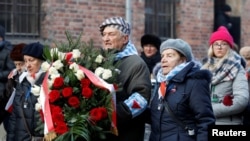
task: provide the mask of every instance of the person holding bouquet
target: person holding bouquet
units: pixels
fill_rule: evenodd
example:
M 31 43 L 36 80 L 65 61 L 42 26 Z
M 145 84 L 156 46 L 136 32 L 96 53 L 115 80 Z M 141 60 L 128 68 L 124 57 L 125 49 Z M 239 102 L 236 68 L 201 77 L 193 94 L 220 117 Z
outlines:
M 145 110 L 148 105 L 151 93 L 150 73 L 145 62 L 141 58 L 138 53 L 135 47 L 131 42 L 129 38 L 130 32 L 130 25 L 121 17 L 112 17 L 107 19 L 102 23 L 100 27 L 100 31 L 102 36 L 103 48 L 105 50 L 116 50 L 116 60 L 118 64 L 119 62 L 118 68 L 120 72 L 118 78 L 122 86 L 122 90 L 117 92 L 116 93 L 116 114 L 117 120 L 118 136 L 111 134 L 107 136 L 106 140 L 109 141 L 113 140 L 118 141 L 143 141 L 144 137 L 145 124 L 143 114 Z
M 22 51 L 23 58 L 27 71 L 22 73 L 22 74 L 19 78 L 19 82 L 17 82 L 16 87 L 16 91 L 15 96 L 13 102 L 13 110 L 9 118 L 8 124 L 7 137 L 7 141 L 21 141 L 42 140 L 43 134 L 36 133 L 37 122 L 39 117 L 34 115 L 40 114 L 35 111 L 35 105 L 39 96 L 39 91 L 40 93 L 39 86 L 42 84 L 45 74 L 41 69 L 41 65 L 45 59 L 44 60 L 43 54 L 43 50 L 44 46 L 37 42 L 35 43 L 31 43 L 25 46 Z

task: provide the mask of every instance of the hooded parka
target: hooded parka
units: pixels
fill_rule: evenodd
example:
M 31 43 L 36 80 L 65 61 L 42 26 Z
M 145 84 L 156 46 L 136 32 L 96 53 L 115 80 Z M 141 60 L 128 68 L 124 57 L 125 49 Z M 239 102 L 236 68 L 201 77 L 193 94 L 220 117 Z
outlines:
M 152 118 L 151 126 L 151 130 L 150 141 L 208 141 L 208 126 L 214 125 L 215 121 L 211 104 L 209 92 L 209 85 L 211 78 L 211 73 L 206 70 L 201 70 L 196 67 L 195 69 L 193 61 L 189 63 L 191 64 L 188 65 L 171 79 L 167 85 L 167 89 L 164 100 L 167 101 L 169 106 L 173 112 L 176 117 L 181 121 L 188 127 L 196 133 L 192 136 L 188 135 L 187 131 L 171 117 L 169 113 L 164 106 L 159 106 L 162 104 L 160 99 L 158 91 L 159 87 L 159 83 L 155 86 L 154 95 L 151 105 L 151 120 Z

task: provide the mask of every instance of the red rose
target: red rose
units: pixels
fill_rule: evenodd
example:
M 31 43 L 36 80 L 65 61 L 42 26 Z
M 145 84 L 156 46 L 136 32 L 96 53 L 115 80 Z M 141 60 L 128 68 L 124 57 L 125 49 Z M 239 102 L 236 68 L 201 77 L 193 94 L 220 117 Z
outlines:
M 102 107 L 100 107 L 99 110 L 101 111 L 102 115 L 102 119 L 107 118 L 108 117 L 108 113 L 106 108 Z
M 91 83 L 89 79 L 88 78 L 84 78 L 82 79 L 81 80 L 81 86 L 84 87 L 89 87 L 89 86 Z
M 108 116 L 107 111 L 107 109 L 103 107 L 99 107 L 97 108 L 93 108 L 90 112 L 90 116 L 91 120 L 96 121 L 98 121 L 107 117 Z
M 102 112 L 99 110 L 97 109 L 99 108 L 93 108 L 90 112 L 90 119 L 94 121 L 98 121 L 101 120 L 102 116 Z
M 42 110 L 39 110 L 39 113 L 41 117 L 42 121 L 43 123 L 44 121 L 44 115 Z
M 71 96 L 73 92 L 73 88 L 71 87 L 67 87 L 63 89 L 62 92 L 63 97 L 65 97 L 66 98 Z
M 233 105 L 233 96 L 231 94 L 227 94 L 229 95 L 224 96 L 223 103 L 225 106 L 229 106 Z
M 59 122 L 61 123 L 57 123 L 55 126 L 55 132 L 61 135 L 62 134 L 66 133 L 69 129 L 68 128 L 65 122 Z
M 64 81 L 63 77 L 58 77 L 56 78 L 55 79 L 53 84 L 53 88 L 58 89 L 60 88 L 64 85 Z
M 80 102 L 78 98 L 75 96 L 73 96 L 68 99 L 68 104 L 71 106 L 75 108 L 78 108 L 80 106 Z
M 57 113 L 53 111 L 51 112 L 52 116 L 51 114 L 53 121 L 53 122 L 57 123 L 61 121 L 64 121 L 64 115 L 61 113 Z
M 50 103 L 52 103 L 59 99 L 60 97 L 60 92 L 57 90 L 51 90 L 49 94 L 49 99 Z
M 115 91 L 117 91 L 119 87 L 118 86 L 117 84 L 113 84 Z
M 62 108 L 59 106 L 54 105 L 50 104 L 50 108 L 52 112 L 61 113 L 62 113 Z
M 83 87 L 82 89 L 82 93 L 83 97 L 87 98 L 88 100 L 91 96 L 92 97 L 93 94 L 92 89 L 91 89 L 88 87 Z
M 73 55 L 73 53 L 69 52 L 70 53 L 66 53 L 65 61 L 66 60 L 68 62 L 72 59 Z

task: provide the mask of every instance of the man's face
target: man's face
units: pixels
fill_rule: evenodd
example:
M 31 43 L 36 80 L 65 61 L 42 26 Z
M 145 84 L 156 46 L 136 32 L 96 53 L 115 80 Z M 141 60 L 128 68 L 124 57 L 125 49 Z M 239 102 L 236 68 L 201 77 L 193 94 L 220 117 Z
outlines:
M 102 41 L 103 47 L 105 49 L 114 49 L 121 50 L 128 41 L 128 35 L 122 34 L 122 32 L 121 32 L 115 28 L 111 27 L 106 27 L 103 31 L 102 35 L 102 39 L 103 43 Z

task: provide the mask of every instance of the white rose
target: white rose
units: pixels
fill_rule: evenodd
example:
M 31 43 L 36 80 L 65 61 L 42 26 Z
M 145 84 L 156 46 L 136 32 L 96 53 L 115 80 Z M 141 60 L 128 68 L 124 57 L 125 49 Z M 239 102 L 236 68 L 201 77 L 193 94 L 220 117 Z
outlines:
M 31 91 L 35 96 L 39 96 L 40 94 L 40 88 L 41 90 L 40 86 L 34 85 L 31 87 Z
M 73 70 L 73 72 L 77 72 L 78 69 L 79 71 L 79 67 L 75 62 L 71 64 L 70 64 L 69 68 Z
M 84 78 L 85 76 L 82 70 L 77 70 L 77 72 L 75 74 L 78 80 L 80 80 Z
M 65 59 L 65 55 L 67 54 L 60 52 L 58 52 L 58 59 L 61 60 Z
M 54 66 L 50 67 L 48 73 L 51 75 L 55 75 L 59 74 L 58 70 L 54 67 L 52 67 Z
M 42 105 L 40 103 L 36 103 L 35 105 L 35 109 L 36 111 L 40 111 L 42 109 Z
M 58 54 L 58 48 L 51 48 L 50 53 L 51 55 L 56 54 Z
M 102 61 L 104 57 L 102 55 L 98 55 L 95 60 L 96 63 L 102 63 Z
M 51 74 L 49 78 L 51 78 L 49 79 L 53 81 L 58 77 L 60 77 L 60 74 L 58 73 L 56 74 Z
M 99 67 L 95 70 L 95 74 L 100 77 L 101 74 L 103 73 L 104 69 L 105 68 Z
M 103 79 L 106 80 L 110 78 L 111 76 L 112 78 L 112 71 L 108 69 L 104 69 L 102 76 Z
M 72 54 L 73 54 L 73 58 L 76 59 L 80 57 L 81 53 L 79 50 L 80 49 L 73 49 Z
M 49 69 L 50 65 L 47 61 L 46 61 L 42 63 L 41 67 L 42 71 L 47 71 Z
M 54 67 L 58 70 L 62 68 L 63 66 L 63 62 L 62 64 L 61 60 L 57 60 L 51 65 Z

